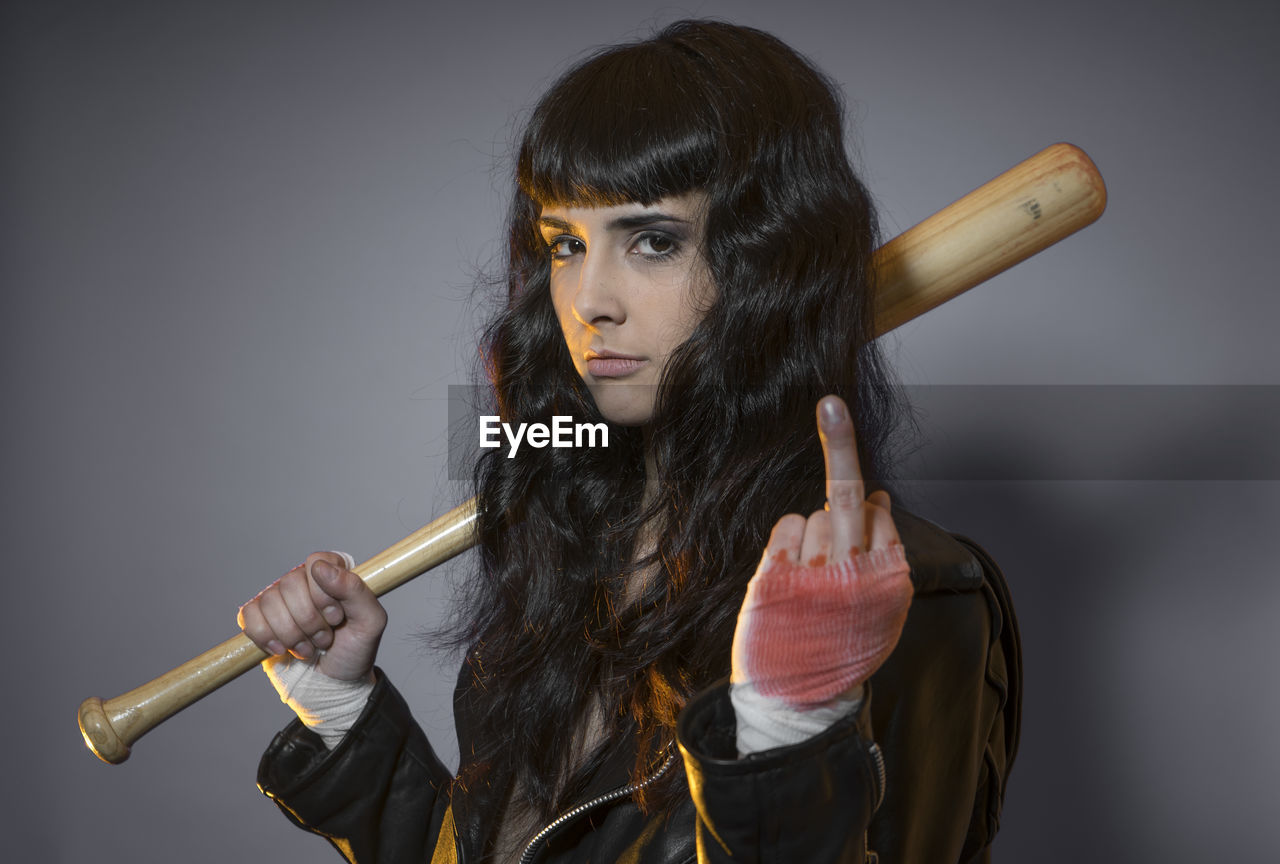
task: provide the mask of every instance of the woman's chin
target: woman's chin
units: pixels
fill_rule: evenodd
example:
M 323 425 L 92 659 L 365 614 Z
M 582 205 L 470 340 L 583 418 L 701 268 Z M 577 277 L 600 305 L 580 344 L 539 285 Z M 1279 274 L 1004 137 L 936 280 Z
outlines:
M 597 409 L 607 422 L 616 426 L 629 427 L 636 427 L 643 426 L 649 423 L 652 417 L 652 405 L 619 404 L 611 403 L 607 400 L 596 400 Z
M 648 424 L 652 416 L 652 411 L 643 406 L 637 407 L 626 406 L 620 407 L 605 406 L 597 404 L 598 409 L 603 417 L 611 424 L 624 427 L 639 427 Z
M 654 388 L 650 385 L 597 384 L 589 387 L 598 411 L 609 423 L 620 426 L 634 427 L 646 425 L 652 418 L 654 403 Z

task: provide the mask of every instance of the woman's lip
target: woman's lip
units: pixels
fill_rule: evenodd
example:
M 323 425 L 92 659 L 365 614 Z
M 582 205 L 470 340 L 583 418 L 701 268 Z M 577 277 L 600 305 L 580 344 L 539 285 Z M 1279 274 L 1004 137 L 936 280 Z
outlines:
M 623 377 L 631 374 L 646 364 L 647 360 L 635 358 L 598 356 L 589 358 L 587 362 L 588 371 L 593 377 L 602 378 Z
M 613 358 L 622 359 L 641 360 L 646 358 L 636 355 L 629 355 L 607 349 L 588 349 L 585 354 L 585 358 L 589 360 L 597 358 Z

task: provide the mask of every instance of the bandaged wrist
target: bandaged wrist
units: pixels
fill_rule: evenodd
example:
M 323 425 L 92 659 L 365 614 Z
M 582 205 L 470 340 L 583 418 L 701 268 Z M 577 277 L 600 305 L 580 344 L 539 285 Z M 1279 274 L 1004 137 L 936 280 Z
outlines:
M 353 681 L 335 679 L 319 671 L 314 662 L 298 660 L 290 655 L 282 655 L 262 663 L 264 669 L 283 702 L 289 706 L 306 726 L 319 734 L 328 749 L 333 749 L 355 723 L 364 709 L 375 683 L 374 673 L 370 671 L 365 678 Z
M 827 703 L 804 710 L 793 708 L 781 699 L 764 696 L 750 683 L 737 683 L 730 686 L 730 699 L 735 711 L 737 747 L 739 758 L 770 749 L 798 744 L 825 731 L 839 720 L 856 712 L 861 706 L 864 690 L 861 685 L 848 697 L 838 697 Z

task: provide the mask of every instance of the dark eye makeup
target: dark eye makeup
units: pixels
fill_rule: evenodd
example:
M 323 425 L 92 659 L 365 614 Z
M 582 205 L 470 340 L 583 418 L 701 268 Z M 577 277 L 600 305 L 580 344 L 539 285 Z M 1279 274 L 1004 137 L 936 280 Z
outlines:
M 628 247 L 628 253 L 635 254 L 649 260 L 657 260 L 674 257 L 682 250 L 682 240 L 670 233 L 664 231 L 646 230 L 636 235 Z M 571 235 L 559 234 L 545 241 L 552 260 L 563 260 L 585 251 L 585 243 L 579 238 Z

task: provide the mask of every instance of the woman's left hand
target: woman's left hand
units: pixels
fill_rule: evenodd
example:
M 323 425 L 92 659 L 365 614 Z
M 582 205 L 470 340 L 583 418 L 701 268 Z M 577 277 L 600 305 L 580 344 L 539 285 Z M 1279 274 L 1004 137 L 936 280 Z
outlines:
M 889 493 L 880 490 L 865 498 L 852 419 L 842 399 L 827 395 L 818 404 L 818 426 L 825 457 L 827 508 L 809 515 L 787 514 L 776 522 L 758 568 L 748 587 L 734 636 L 732 682 L 753 685 L 761 695 L 779 699 L 798 709 L 812 708 L 857 689 L 888 658 L 901 633 L 913 592 L 904 550 L 891 515 Z

